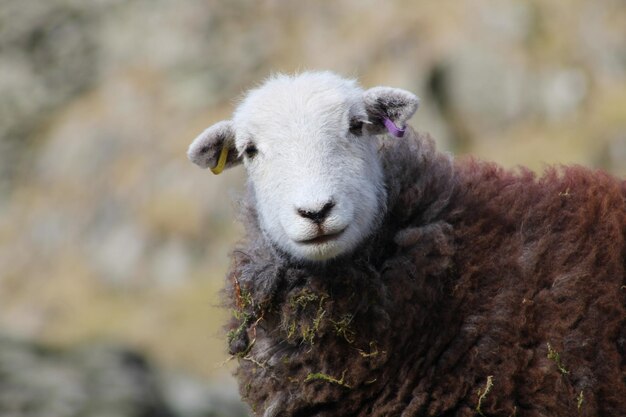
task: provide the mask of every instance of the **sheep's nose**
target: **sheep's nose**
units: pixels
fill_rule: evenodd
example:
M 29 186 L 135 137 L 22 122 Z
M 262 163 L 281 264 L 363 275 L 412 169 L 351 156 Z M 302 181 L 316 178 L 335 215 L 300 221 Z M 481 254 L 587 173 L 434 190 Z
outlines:
M 332 209 L 336 204 L 331 200 L 324 204 L 322 208 L 318 210 L 314 210 L 299 208 L 297 210 L 298 214 L 302 217 L 309 219 L 317 224 L 321 224 L 328 216 Z

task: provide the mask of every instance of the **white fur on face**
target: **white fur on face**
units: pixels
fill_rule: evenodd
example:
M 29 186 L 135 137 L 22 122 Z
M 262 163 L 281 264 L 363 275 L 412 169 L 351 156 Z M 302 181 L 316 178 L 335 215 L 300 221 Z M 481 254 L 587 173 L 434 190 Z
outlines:
M 243 155 L 255 145 L 257 152 L 253 157 L 244 157 L 244 163 L 254 190 L 261 227 L 272 242 L 297 258 L 311 260 L 326 260 L 350 251 L 370 235 L 380 218 L 386 197 L 381 166 L 377 153 L 377 142 L 374 136 L 357 136 L 349 132 L 350 121 L 356 119 L 367 120 L 363 100 L 363 90 L 354 82 L 325 72 L 321 73 L 305 73 L 295 77 L 279 76 L 270 80 L 259 88 L 250 92 L 235 113 L 236 147 Z

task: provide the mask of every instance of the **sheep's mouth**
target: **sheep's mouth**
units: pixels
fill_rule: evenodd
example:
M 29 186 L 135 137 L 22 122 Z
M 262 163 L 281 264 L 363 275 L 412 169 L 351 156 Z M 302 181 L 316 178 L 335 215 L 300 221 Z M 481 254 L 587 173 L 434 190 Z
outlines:
M 316 244 L 320 244 L 328 242 L 336 239 L 341 235 L 343 234 L 346 229 L 345 228 L 337 232 L 326 234 L 319 235 L 316 237 L 311 239 L 301 240 L 297 242 L 299 243 L 309 245 Z

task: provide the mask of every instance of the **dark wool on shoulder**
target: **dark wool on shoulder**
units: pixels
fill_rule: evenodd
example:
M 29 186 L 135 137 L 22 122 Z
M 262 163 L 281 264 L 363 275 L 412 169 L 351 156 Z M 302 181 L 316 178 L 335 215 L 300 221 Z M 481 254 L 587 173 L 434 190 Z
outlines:
M 436 150 L 432 139 L 409 130 L 403 139 L 380 138 L 380 150 L 388 199 L 377 229 L 355 251 L 324 262 L 298 261 L 273 245 L 260 230 L 253 189 L 241 201 L 246 238 L 233 253 L 225 294 L 233 315 L 228 331 L 230 353 L 239 359 L 236 374 L 242 395 L 255 415 L 267 417 L 438 416 L 626 416 L 626 183 L 602 172 L 578 167 L 549 168 L 540 178 L 527 169 L 506 170 L 494 164 L 470 159 L 457 160 Z

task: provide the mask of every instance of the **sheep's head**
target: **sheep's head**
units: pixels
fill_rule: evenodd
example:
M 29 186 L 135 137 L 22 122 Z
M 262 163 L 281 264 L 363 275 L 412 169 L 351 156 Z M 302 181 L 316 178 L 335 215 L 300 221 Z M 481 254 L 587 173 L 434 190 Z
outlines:
M 187 153 L 191 161 L 204 168 L 217 166 L 222 155 L 222 164 L 225 168 L 244 163 L 254 194 L 261 229 L 273 243 L 296 258 L 317 261 L 330 259 L 353 250 L 376 229 L 385 213 L 386 192 L 376 136 L 385 132 L 385 119 L 401 126 L 417 110 L 418 98 L 407 91 L 385 87 L 378 87 L 363 91 L 354 80 L 347 80 L 328 72 L 309 72 L 294 76 L 275 76 L 248 93 L 237 109 L 232 120 L 220 122 L 208 128 L 193 141 Z

